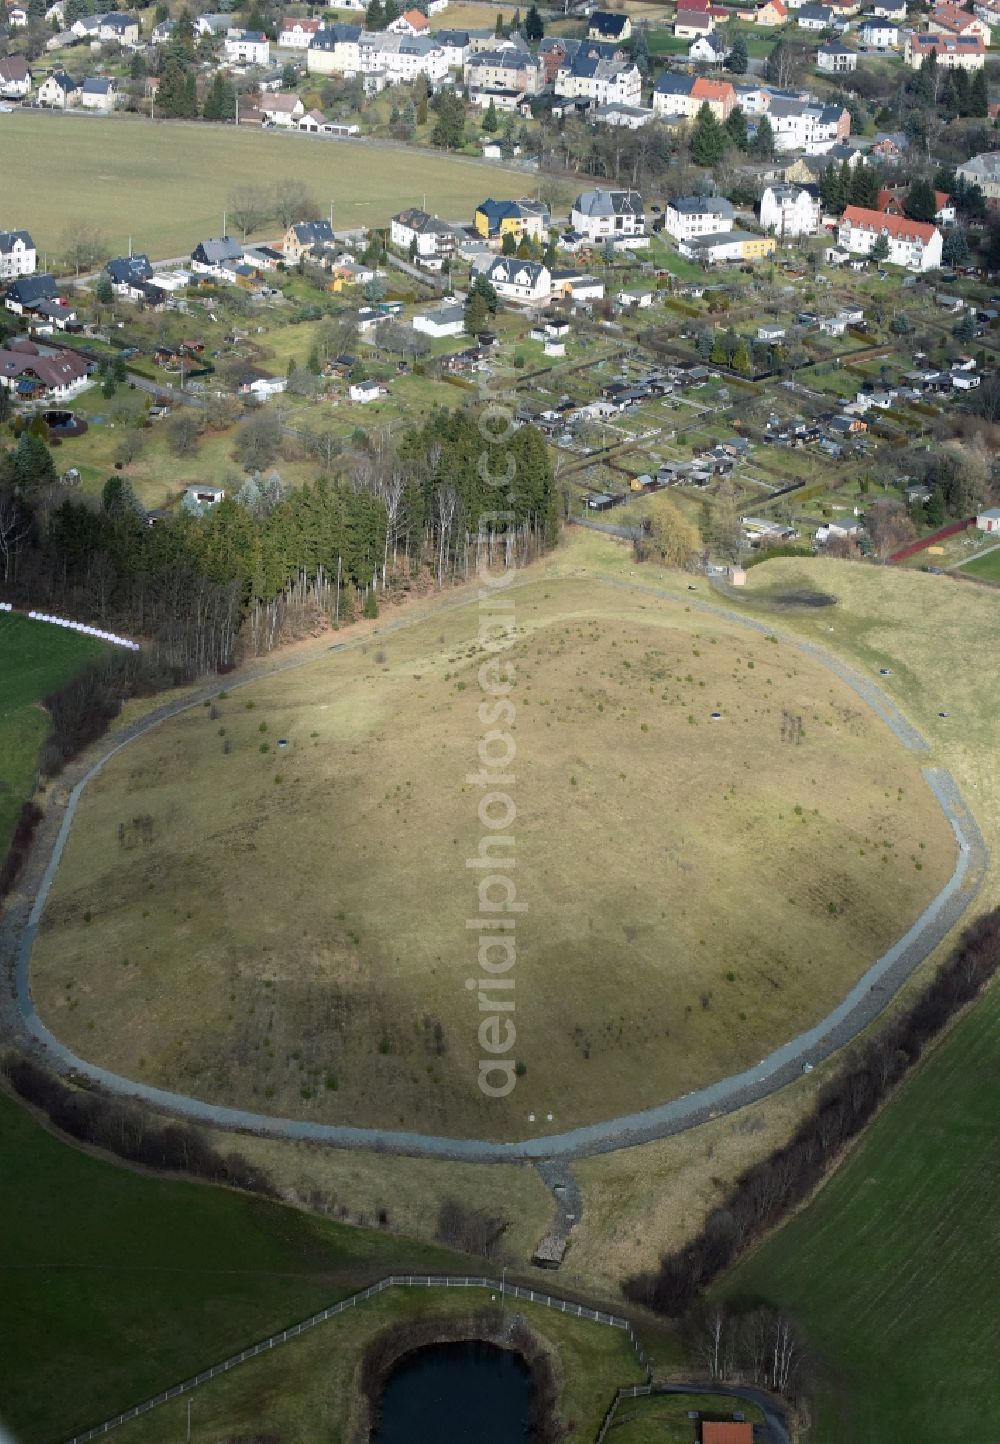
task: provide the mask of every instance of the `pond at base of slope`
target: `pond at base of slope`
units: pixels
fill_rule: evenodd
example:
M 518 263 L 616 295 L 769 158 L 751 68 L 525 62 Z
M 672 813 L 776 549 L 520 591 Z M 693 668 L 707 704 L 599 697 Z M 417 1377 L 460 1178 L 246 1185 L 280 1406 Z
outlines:
M 378 1424 L 372 1436 L 372 1444 L 482 1444 L 519 1444 L 529 1438 L 528 1425 L 533 1388 L 530 1372 L 518 1353 L 476 1340 L 423 1347 L 403 1357 L 390 1374 L 382 1393 Z

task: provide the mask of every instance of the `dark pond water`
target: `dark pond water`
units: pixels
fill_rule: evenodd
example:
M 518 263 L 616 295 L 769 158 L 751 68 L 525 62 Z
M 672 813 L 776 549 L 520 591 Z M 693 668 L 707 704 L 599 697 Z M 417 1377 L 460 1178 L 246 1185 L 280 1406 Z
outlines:
M 379 1423 L 372 1437 L 373 1444 L 519 1444 L 528 1438 L 527 1423 L 533 1388 L 528 1370 L 519 1354 L 477 1341 L 423 1347 L 404 1357 L 391 1374 L 383 1391 Z

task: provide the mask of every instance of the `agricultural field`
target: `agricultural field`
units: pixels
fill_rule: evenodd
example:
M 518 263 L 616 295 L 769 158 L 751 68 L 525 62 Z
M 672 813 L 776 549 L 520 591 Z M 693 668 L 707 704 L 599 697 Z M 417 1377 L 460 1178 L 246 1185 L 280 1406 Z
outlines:
M 34 791 L 39 751 L 48 730 L 47 715 L 41 705 L 42 699 L 67 681 L 91 659 L 104 653 L 106 645 L 94 639 L 10 613 L 0 613 L 0 855 L 5 854 L 20 808 Z
M 69 1147 L 0 1090 L 0 1268 L 5 1304 L 0 1330 L 6 1377 L 0 1418 L 22 1444 L 46 1444 L 122 1409 L 393 1271 L 467 1269 L 469 1260 L 445 1250 L 324 1220 L 233 1191 L 139 1173 Z
M 114 254 L 124 253 L 129 241 L 155 259 L 187 255 L 202 238 L 220 234 L 227 197 L 238 185 L 265 185 L 282 178 L 303 180 L 324 208 L 332 202 L 337 229 L 387 224 L 389 217 L 408 204 L 422 204 L 448 218 L 467 218 L 486 194 L 505 199 L 524 193 L 526 175 L 501 165 L 366 141 L 360 145 L 193 123 L 116 119 L 111 122 L 39 112 L 19 112 L 3 117 L 5 187 L 19 198 L 17 224 L 30 230 L 41 253 L 57 251 L 74 226 L 92 226 L 103 232 Z M 35 183 L 40 172 L 47 176 L 44 187 Z
M 529 904 L 518 924 L 517 1059 L 524 1076 L 508 1102 L 485 1098 L 476 1087 L 478 1018 L 469 1008 L 466 918 L 476 896 L 464 861 L 478 854 L 477 790 L 467 781 L 477 750 L 477 619 L 472 606 L 445 611 L 402 632 L 221 697 L 148 734 L 111 762 L 86 794 L 48 907 L 33 966 L 36 998 L 49 1026 L 88 1058 L 160 1085 L 277 1114 L 503 1138 L 523 1134 L 528 1111 L 551 1112 L 555 1129 L 655 1103 L 744 1066 L 823 1015 L 874 958 L 909 925 L 952 872 L 954 839 L 911 758 L 838 679 L 788 647 L 656 600 L 558 579 L 526 582 L 517 593 L 518 894 Z
M 304 1336 L 199 1388 L 193 1397 L 191 1444 L 212 1444 L 235 1435 L 265 1434 L 306 1444 L 346 1444 L 355 1370 L 370 1340 L 384 1328 L 424 1314 L 466 1320 L 474 1332 L 477 1315 L 485 1315 L 488 1328 L 502 1318 L 500 1290 L 399 1290 L 388 1291 L 349 1313 L 322 1324 Z M 572 1438 L 593 1439 L 617 1386 L 641 1382 L 643 1376 L 633 1348 L 624 1332 L 518 1300 L 507 1306 L 557 1358 L 561 1385 L 559 1408 Z M 173 1444 L 186 1424 L 186 1400 L 179 1399 L 120 1429 L 121 1444 Z
M 1000 1381 L 996 1368 L 1000 1331 L 990 1261 L 1000 1249 L 1000 1220 L 995 1204 L 1000 1175 L 994 1088 L 983 1084 L 997 1076 L 1000 996 L 996 986 L 946 1037 L 816 1198 L 727 1279 L 720 1291 L 729 1297 L 763 1298 L 788 1310 L 804 1330 L 817 1399 L 809 1438 L 817 1444 L 904 1444 L 927 1437 L 946 1444 L 987 1437 L 1000 1407 Z

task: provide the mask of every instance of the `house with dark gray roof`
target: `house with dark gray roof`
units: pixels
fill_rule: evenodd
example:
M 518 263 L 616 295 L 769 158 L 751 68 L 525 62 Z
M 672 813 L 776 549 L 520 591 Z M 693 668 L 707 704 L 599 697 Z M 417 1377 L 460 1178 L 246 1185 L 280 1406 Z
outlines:
M 191 255 L 192 270 L 206 274 L 224 275 L 224 263 L 241 261 L 244 249 L 243 243 L 230 236 L 214 238 L 200 242 Z
M 18 277 L 32 274 L 35 270 L 37 262 L 36 249 L 32 238 L 26 230 L 0 231 L 0 280 L 8 280 Z
M 130 256 L 116 258 L 106 263 L 105 270 L 111 280 L 114 293 L 136 299 L 142 298 L 144 284 L 152 280 L 154 272 L 147 255 L 138 253 Z
M 644 202 L 639 192 L 631 189 L 597 189 L 582 192 L 575 200 L 571 214 L 571 225 L 574 232 L 592 243 L 600 244 L 609 240 L 618 248 L 640 248 L 646 244 Z

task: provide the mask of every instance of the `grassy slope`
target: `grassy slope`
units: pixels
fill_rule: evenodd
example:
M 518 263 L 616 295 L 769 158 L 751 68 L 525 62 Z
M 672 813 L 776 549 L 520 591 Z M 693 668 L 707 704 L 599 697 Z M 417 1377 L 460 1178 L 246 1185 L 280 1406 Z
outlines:
M 761 1294 L 789 1308 L 805 1327 L 821 1388 L 816 1444 L 832 1444 L 848 1436 L 859 1444 L 899 1444 L 932 1433 L 945 1444 L 979 1436 L 1000 1405 L 996 1371 L 997 1314 L 987 1261 L 995 1257 L 1000 1234 L 994 1202 L 1000 1172 L 992 1082 L 1000 1065 L 1000 994 L 996 989 L 951 1033 L 815 1201 L 725 1282 L 726 1292 Z M 840 598 L 836 617 L 784 612 L 779 621 L 830 643 L 869 670 L 888 665 L 893 673 L 884 683 L 933 744 L 931 759 L 949 766 L 965 792 L 995 856 L 1000 842 L 1000 800 L 991 779 L 1000 683 L 995 669 L 982 666 L 981 638 L 996 632 L 1000 601 L 992 592 L 917 573 L 897 574 L 833 563 L 769 563 L 750 574 L 747 605 L 775 604 L 778 594 L 802 583 L 829 590 Z M 984 885 L 980 905 L 995 905 L 999 897 L 995 867 Z
M 227 197 L 239 185 L 267 185 L 285 176 L 305 182 L 325 212 L 333 201 L 335 226 L 386 225 L 390 216 L 408 204 L 422 204 L 448 218 L 466 218 L 487 194 L 504 199 L 524 193 L 526 175 L 497 165 L 366 142 L 354 145 L 203 124 L 118 119 L 106 121 L 31 112 L 4 116 L 4 187 L 20 198 L 16 223 L 31 230 L 40 251 L 56 252 L 73 226 L 97 226 L 117 254 L 132 236 L 135 248 L 160 258 L 188 253 L 202 238 L 220 234 Z
M 490 1305 L 492 1295 L 484 1291 L 393 1290 L 290 1344 L 200 1388 L 193 1398 L 191 1444 L 214 1444 L 235 1434 L 268 1434 L 299 1444 L 343 1444 L 354 1369 L 369 1339 L 383 1328 L 420 1312 L 467 1316 Z M 519 1302 L 513 1308 L 558 1353 L 562 1377 L 560 1408 L 574 1438 L 592 1440 L 617 1386 L 643 1380 L 633 1348 L 621 1331 L 577 1320 L 543 1307 Z M 121 1444 L 175 1444 L 186 1417 L 186 1401 L 177 1401 L 120 1430 Z
M 141 1399 L 396 1268 L 465 1268 L 465 1262 L 442 1250 L 328 1222 L 247 1196 L 191 1183 L 147 1177 L 74 1150 L 43 1130 L 31 1117 L 0 1092 L 0 1285 L 4 1300 L 0 1336 L 5 1382 L 1 1416 L 22 1444 L 56 1439 Z
M 1000 1378 L 995 1367 L 1000 1338 L 993 1264 L 1000 1249 L 1000 1212 L 995 1205 L 1000 1178 L 1000 1139 L 996 1126 L 996 1082 L 1000 1065 L 1000 992 L 997 988 L 953 1030 L 812 1205 L 782 1229 L 726 1281 L 725 1294 L 762 1296 L 790 1310 L 807 1332 L 811 1370 L 818 1382 L 818 1408 L 810 1438 L 814 1444 L 901 1444 L 932 1437 L 941 1444 L 986 1438 L 1000 1409 Z
M 835 678 L 777 645 L 609 590 L 598 594 L 571 582 L 518 590 L 518 838 L 519 891 L 530 907 L 519 927 L 517 1031 L 528 1075 L 506 1105 L 484 1099 L 475 1085 L 478 1051 L 462 925 L 475 896 L 464 861 L 479 845 L 474 795 L 465 780 L 477 741 L 475 614 L 456 610 L 390 639 L 384 666 L 359 651 L 329 658 L 221 701 L 217 721 L 201 708 L 138 741 L 95 780 L 75 825 L 35 961 L 39 1004 L 67 1042 L 128 1072 L 227 1102 L 250 1099 L 269 1111 L 498 1136 L 521 1133 L 528 1110 L 553 1111 L 560 1126 L 659 1101 L 748 1063 L 834 1003 L 868 962 L 904 929 L 952 870 L 953 841 L 913 763 Z M 144 812 L 154 817 L 155 841 L 120 848 L 116 824 Z M 805 719 L 803 745 L 781 743 L 783 708 Z M 274 925 L 290 902 L 300 910 L 295 936 Z M 783 886 L 760 889 L 761 857 Z M 419 826 L 420 852 L 406 841 L 411 824 Z M 223 758 L 220 724 L 234 750 Z M 292 740 L 278 760 L 273 739 Z M 444 1050 L 430 1037 L 440 1019 Z
M 971 575 L 995 582 L 1000 582 L 1000 550 L 994 550 L 982 556 L 965 563 L 961 570 Z
M 0 613 L 0 855 L 5 851 L 21 805 L 30 796 L 34 784 L 39 749 L 46 735 L 48 725 L 45 711 L 38 705 L 41 699 L 71 677 L 89 658 L 100 655 L 104 644 L 63 629 L 10 614 Z

